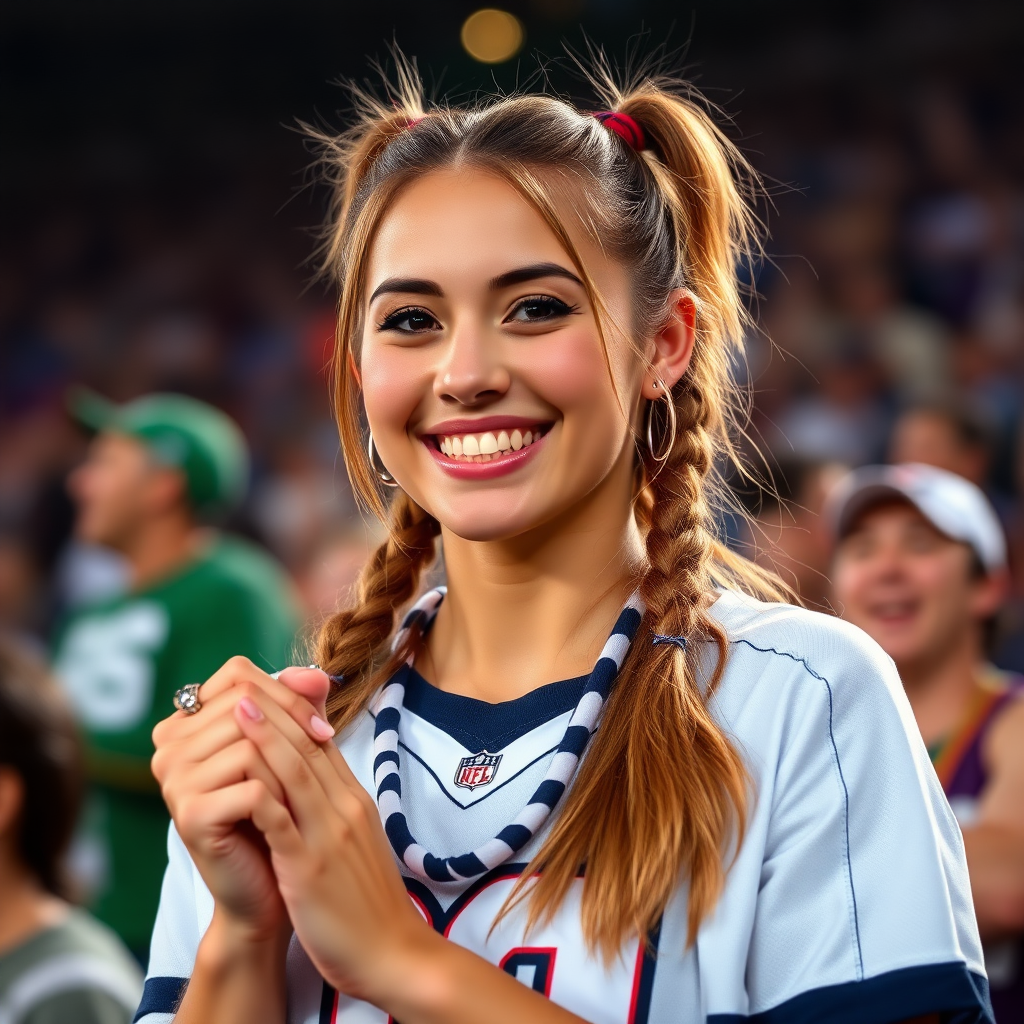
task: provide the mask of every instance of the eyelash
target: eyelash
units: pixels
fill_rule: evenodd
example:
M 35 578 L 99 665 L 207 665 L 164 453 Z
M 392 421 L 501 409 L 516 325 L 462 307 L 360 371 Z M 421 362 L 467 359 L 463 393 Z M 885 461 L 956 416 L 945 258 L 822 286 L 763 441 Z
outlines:
M 529 304 L 546 304 L 552 307 L 554 311 L 548 316 L 520 322 L 543 322 L 579 313 L 579 306 L 569 304 L 560 299 L 548 295 L 538 294 L 524 297 L 518 301 L 503 322 L 508 323 L 517 312 Z M 398 330 L 398 324 L 412 315 L 418 314 L 436 321 L 430 313 L 420 307 L 408 306 L 391 312 L 377 323 L 377 331 Z M 420 331 L 403 331 L 400 333 L 420 333 Z

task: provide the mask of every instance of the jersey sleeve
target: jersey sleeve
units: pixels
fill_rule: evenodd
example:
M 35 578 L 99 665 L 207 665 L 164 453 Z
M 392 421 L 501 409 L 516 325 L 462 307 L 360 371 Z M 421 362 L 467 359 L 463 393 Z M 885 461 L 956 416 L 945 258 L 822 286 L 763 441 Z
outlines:
M 134 1020 L 146 1024 L 171 1024 L 192 972 L 199 943 L 212 911 L 212 900 L 204 886 L 199 882 L 190 857 L 172 822 L 168 837 L 168 864 L 162 886 L 159 908 L 152 938 L 149 963 L 141 1002 Z
M 841 623 L 827 627 L 826 642 L 783 645 L 778 639 L 747 642 L 739 657 L 772 680 L 746 710 L 774 740 L 762 747 L 756 770 L 760 821 L 753 821 L 747 868 L 746 897 L 720 909 L 734 918 L 719 928 L 746 931 L 747 951 L 743 977 L 733 983 L 743 996 L 722 1013 L 709 1006 L 708 1024 L 832 1022 L 891 1024 L 934 1013 L 940 1021 L 971 1024 L 992 1019 L 962 839 L 926 753 L 894 665 L 866 636 Z

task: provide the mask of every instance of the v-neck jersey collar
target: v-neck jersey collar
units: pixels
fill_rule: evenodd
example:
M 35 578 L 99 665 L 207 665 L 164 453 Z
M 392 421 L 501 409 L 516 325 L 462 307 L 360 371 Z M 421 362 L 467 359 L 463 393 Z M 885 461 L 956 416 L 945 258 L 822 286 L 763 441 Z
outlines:
M 404 708 L 441 730 L 471 751 L 487 750 L 497 752 L 546 722 L 572 711 L 578 704 L 589 677 L 585 675 L 543 685 L 515 699 L 498 703 L 492 703 L 441 690 L 430 683 L 411 666 L 403 666 L 398 673 L 405 688 Z

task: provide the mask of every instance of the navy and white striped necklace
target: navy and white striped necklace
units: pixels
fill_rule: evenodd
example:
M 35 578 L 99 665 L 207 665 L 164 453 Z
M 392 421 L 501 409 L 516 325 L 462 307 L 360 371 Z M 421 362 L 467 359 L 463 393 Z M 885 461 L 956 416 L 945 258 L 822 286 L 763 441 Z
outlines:
M 436 856 L 417 843 L 410 831 L 401 800 L 399 732 L 405 694 L 401 671 L 382 687 L 371 708 L 375 717 L 374 771 L 378 808 L 384 829 L 398 858 L 412 873 L 424 879 L 438 882 L 461 881 L 476 878 L 508 860 L 528 843 L 547 820 L 575 774 L 580 759 L 600 719 L 601 712 L 645 610 L 639 595 L 635 593 L 626 603 L 590 675 L 545 776 L 521 813 L 494 837 L 470 853 L 444 858 Z M 429 592 L 409 611 L 395 640 L 396 649 L 407 639 L 409 629 L 419 622 L 425 629 L 435 616 L 447 590 L 443 586 Z M 412 666 L 414 655 L 406 663 Z

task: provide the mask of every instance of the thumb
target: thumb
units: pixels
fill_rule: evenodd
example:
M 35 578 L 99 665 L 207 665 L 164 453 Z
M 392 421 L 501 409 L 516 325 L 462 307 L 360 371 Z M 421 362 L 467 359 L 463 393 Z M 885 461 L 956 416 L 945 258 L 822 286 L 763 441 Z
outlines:
M 328 675 L 318 668 L 290 667 L 281 671 L 278 676 L 279 681 L 311 703 L 321 717 L 326 718 L 325 702 L 330 689 L 330 681 Z

